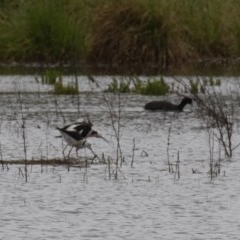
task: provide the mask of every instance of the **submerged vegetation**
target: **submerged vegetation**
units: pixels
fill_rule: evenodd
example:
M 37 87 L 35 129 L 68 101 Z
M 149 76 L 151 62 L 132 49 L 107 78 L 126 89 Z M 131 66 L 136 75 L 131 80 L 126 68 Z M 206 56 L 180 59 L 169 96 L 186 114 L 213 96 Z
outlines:
M 42 76 L 42 84 L 48 84 L 53 85 L 53 93 L 58 95 L 63 94 L 70 95 L 74 95 L 78 94 L 78 85 L 77 87 L 78 82 L 70 83 L 64 85 L 62 79 L 62 73 L 59 71 L 52 69 L 54 70 L 47 70 Z
M 113 78 L 112 82 L 108 86 L 108 88 L 104 91 L 108 92 L 119 93 L 135 93 L 145 95 L 154 95 L 163 96 L 169 93 L 181 93 L 181 89 L 175 89 L 175 82 L 169 83 L 165 81 L 163 76 L 161 76 L 160 79 L 153 78 L 149 78 L 145 81 L 144 81 L 137 77 L 133 77 L 118 79 Z M 211 86 L 212 87 L 221 85 L 221 79 L 210 76 L 203 79 L 199 78 L 195 79 L 197 80 L 189 79 L 189 87 L 185 88 L 186 93 L 196 94 L 201 93 L 205 93 L 207 87 Z
M 221 84 L 221 80 L 219 78 L 215 79 L 211 76 L 210 77 L 202 80 L 203 79 L 198 79 L 194 81 L 195 80 L 190 79 L 189 81 L 190 89 L 190 93 L 192 94 L 205 93 L 207 87 L 210 86 L 220 86 Z
M 170 88 L 166 82 L 165 82 L 163 78 L 162 78 L 159 80 L 155 79 L 151 80 L 149 80 L 140 87 L 140 93 L 144 95 L 165 95 L 169 92 Z
M 62 81 L 61 81 L 54 83 L 54 94 L 60 95 L 58 94 L 74 95 L 78 94 L 78 88 L 73 84 L 68 83 L 65 87 L 65 85 L 63 85 Z
M 115 1 L 109 0 L 95 0 L 91 1 L 75 0 L 71 1 L 61 0 L 43 0 L 39 1 L 27 0 L 23 1 L 11 0 L 2 0 L 0 4 L 0 62 L 15 62 L 25 63 L 34 62 L 52 64 L 71 64 L 78 65 L 86 63 L 95 64 L 106 64 L 114 66 L 142 67 L 157 66 L 162 71 L 170 66 L 177 67 L 183 63 L 209 59 L 231 59 L 240 57 L 240 44 L 238 40 L 240 33 L 240 2 L 233 0 L 192 0 L 154 0 L 150 1 L 144 0 Z
M 136 93 L 146 95 L 157 95 L 161 96 L 162 95 L 166 95 L 170 90 L 170 89 L 169 85 L 165 82 L 163 78 L 159 79 L 149 79 L 146 81 L 142 81 L 138 78 L 123 79 L 119 80 L 118 80 L 114 78 L 106 90 L 106 92 L 121 93 Z
M 46 69 L 45 74 L 42 75 L 42 84 L 50 84 L 54 85 L 57 81 L 61 81 L 62 77 L 62 73 L 60 71 L 54 70 L 47 70 Z

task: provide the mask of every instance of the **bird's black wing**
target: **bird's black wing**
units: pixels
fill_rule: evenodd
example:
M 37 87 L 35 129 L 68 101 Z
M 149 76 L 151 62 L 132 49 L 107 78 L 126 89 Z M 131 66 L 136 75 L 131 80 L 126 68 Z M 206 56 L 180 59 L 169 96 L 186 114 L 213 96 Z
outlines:
M 83 140 L 84 138 L 82 135 L 75 131 L 68 131 L 62 128 L 57 128 L 59 131 L 64 133 L 68 135 L 77 141 Z
M 71 131 L 66 131 L 65 133 L 69 135 L 71 137 L 78 141 L 83 140 L 84 139 L 81 134 L 77 133 L 79 132 Z
M 76 125 L 74 128 L 78 133 L 82 135 L 83 138 L 87 137 L 90 132 L 91 132 L 92 128 L 92 126 L 87 123 L 83 123 Z

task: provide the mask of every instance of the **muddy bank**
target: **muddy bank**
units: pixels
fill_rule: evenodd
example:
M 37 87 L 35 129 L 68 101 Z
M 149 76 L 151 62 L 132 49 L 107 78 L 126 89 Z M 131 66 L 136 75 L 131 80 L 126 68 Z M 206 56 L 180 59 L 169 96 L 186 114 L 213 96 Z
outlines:
M 17 75 L 40 74 L 44 74 L 46 70 L 53 69 L 59 70 L 63 74 L 92 75 L 160 75 L 183 75 L 187 76 L 192 75 L 204 75 L 227 76 L 235 76 L 240 74 L 240 58 L 231 59 L 217 58 L 212 58 L 210 59 L 199 59 L 197 60 L 179 63 L 178 65 L 169 65 L 168 67 L 164 68 L 156 64 L 146 64 L 142 65 L 138 64 L 105 64 L 101 63 L 95 64 L 91 64 L 81 63 L 75 66 L 71 64 L 58 64 L 36 63 L 26 63 L 16 62 L 8 63 L 0 62 L 0 75 Z

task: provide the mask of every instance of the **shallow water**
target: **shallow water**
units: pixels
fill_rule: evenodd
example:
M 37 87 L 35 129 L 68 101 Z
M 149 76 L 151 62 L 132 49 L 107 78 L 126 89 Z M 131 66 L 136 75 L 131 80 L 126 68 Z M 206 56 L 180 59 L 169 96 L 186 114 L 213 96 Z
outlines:
M 202 122 L 197 115 L 195 105 L 189 106 L 177 116 L 173 113 L 145 112 L 142 107 L 147 102 L 157 98 L 153 96 L 146 96 L 123 94 L 121 98 L 121 146 L 125 161 L 118 175 L 118 180 L 109 179 L 107 165 L 96 163 L 87 168 L 56 166 L 29 166 L 27 184 L 23 175 L 23 166 L 13 165 L 3 166 L 0 176 L 1 205 L 0 228 L 1 239 L 148 239 L 239 239 L 240 220 L 239 213 L 240 205 L 239 196 L 240 192 L 239 183 L 239 149 L 235 150 L 233 159 L 228 161 L 216 142 L 213 149 L 215 161 L 221 159 L 221 173 L 211 181 L 209 174 L 209 138 Z M 100 156 L 103 152 L 106 157 L 116 158 L 116 140 L 111 122 L 111 114 L 101 92 L 111 81 L 110 77 L 97 77 L 101 90 L 82 76 L 79 86 L 81 93 L 79 97 L 65 96 L 54 96 L 50 94 L 51 86 L 43 85 L 33 76 L 1 76 L 0 81 L 0 104 L 1 160 L 16 160 L 24 158 L 23 125 L 27 149 L 27 159 L 41 159 L 62 158 L 63 142 L 58 138 L 54 138 L 59 134 L 55 128 L 78 118 L 88 114 L 94 124 L 94 128 L 111 142 L 113 147 L 98 139 L 89 139 L 95 152 Z M 227 99 L 230 94 L 237 94 L 236 78 L 223 79 L 221 88 L 217 88 Z M 168 159 L 175 164 L 179 153 L 180 163 L 180 179 L 173 173 L 168 172 Z M 117 97 L 111 94 L 103 94 L 114 106 L 118 113 Z M 240 142 L 237 123 L 235 124 L 233 142 L 235 146 Z M 92 153 L 87 150 L 79 150 L 81 157 L 91 157 Z M 178 103 L 179 97 L 171 94 L 167 99 Z M 134 161 L 131 168 L 133 153 L 133 139 L 135 140 Z M 73 81 L 72 77 L 64 77 L 65 82 Z M 236 110 L 236 120 L 240 112 Z M 167 77 L 167 81 L 174 80 Z

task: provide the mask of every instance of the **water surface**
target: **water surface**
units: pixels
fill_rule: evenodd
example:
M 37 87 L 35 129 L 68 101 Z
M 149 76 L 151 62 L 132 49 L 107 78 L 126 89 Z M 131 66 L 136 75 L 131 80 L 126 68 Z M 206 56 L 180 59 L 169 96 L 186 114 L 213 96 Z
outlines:
M 164 97 L 121 94 L 120 122 L 121 146 L 125 160 L 116 180 L 109 180 L 107 165 L 95 163 L 88 168 L 32 165 L 28 167 L 28 182 L 26 183 L 23 174 L 23 165 L 3 165 L 0 177 L 1 204 L 0 231 L 1 239 L 135 239 L 224 239 L 239 239 L 240 220 L 239 213 L 240 206 L 239 195 L 239 149 L 236 149 L 232 160 L 227 159 L 216 142 L 213 148 L 215 162 L 221 159 L 221 173 L 211 181 L 209 174 L 209 161 L 210 157 L 209 136 L 197 112 L 196 105 L 188 106 L 178 115 L 173 113 L 147 112 L 143 109 L 144 104 L 150 100 L 166 98 L 177 103 L 181 99 L 174 94 Z M 27 159 L 43 159 L 62 158 L 63 141 L 55 136 L 59 135 L 56 127 L 86 115 L 90 116 L 96 130 L 109 140 L 113 146 L 108 145 L 103 141 L 96 139 L 89 140 L 94 150 L 100 157 L 102 153 L 114 161 L 116 157 L 116 139 L 112 125 L 112 113 L 105 99 L 112 103 L 116 114 L 119 114 L 118 96 L 101 92 L 111 83 L 111 77 L 100 77 L 96 78 L 101 88 L 97 87 L 85 77 L 80 77 L 79 88 L 82 93 L 78 96 L 56 96 L 51 94 L 52 87 L 36 81 L 36 76 L 0 76 L 0 104 L 1 160 L 19 160 L 24 158 L 23 123 L 27 150 Z M 223 79 L 221 88 L 216 88 L 227 100 L 230 94 L 236 97 L 237 106 L 237 83 L 235 78 Z M 168 172 L 168 160 L 175 165 L 179 153 L 180 165 L 180 180 L 176 174 Z M 240 143 L 237 122 L 234 128 L 233 144 Z M 91 157 L 92 153 L 87 150 L 82 150 L 78 153 L 83 157 Z M 64 82 L 72 82 L 73 78 L 66 75 Z M 135 141 L 134 159 L 133 156 L 133 141 Z M 240 112 L 236 110 L 236 120 Z M 174 81 L 171 77 L 166 81 Z M 118 118 L 114 118 L 116 126 Z M 130 166 L 133 158 L 133 167 Z

